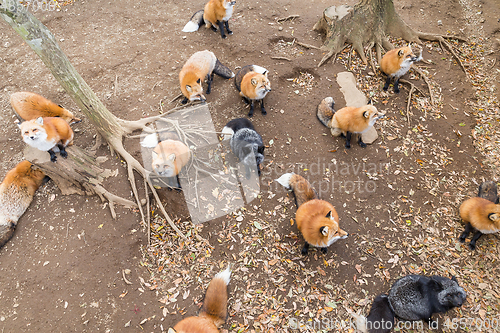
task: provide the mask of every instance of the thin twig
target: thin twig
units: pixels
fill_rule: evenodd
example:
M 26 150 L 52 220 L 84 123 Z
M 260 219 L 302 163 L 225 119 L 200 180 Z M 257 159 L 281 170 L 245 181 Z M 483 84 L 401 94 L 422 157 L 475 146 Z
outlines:
M 432 91 L 431 85 L 427 77 L 423 72 L 422 70 L 415 66 L 413 66 L 413 70 L 414 69 L 421 75 L 428 87 L 430 97 L 431 105 L 435 106 L 434 105 L 434 99 Z
M 293 61 L 290 59 L 285 57 L 279 56 L 275 56 L 277 57 L 271 57 L 271 59 L 278 60 L 282 60 Z
M 296 18 L 300 17 L 300 15 L 290 15 L 288 16 L 283 18 L 277 19 L 278 24 L 279 23 L 287 20 L 292 20 Z
M 146 201 L 146 214 L 148 234 L 148 246 L 151 246 L 151 234 L 150 215 L 150 204 L 148 190 L 147 182 L 145 178 L 143 178 L 144 180 L 145 193 Z
M 133 285 L 131 284 L 133 283 L 128 280 L 127 279 L 125 276 L 125 270 L 122 270 L 122 276 L 125 283 L 129 285 Z
M 178 95 L 169 102 L 170 103 L 171 103 L 183 96 L 182 92 L 181 94 Z
M 378 76 L 373 60 L 372 48 L 370 48 L 369 51 L 370 64 L 372 68 L 373 72 L 376 75 L 374 76 Z
M 406 113 L 408 125 L 409 128 L 411 128 L 410 123 L 410 110 L 411 100 L 412 94 L 415 88 L 416 87 L 412 84 L 411 83 L 411 88 L 409 93 L 408 95 L 407 106 Z
M 295 43 L 303 47 L 310 49 L 317 49 L 319 50 L 322 49 L 313 45 L 308 44 L 297 41 L 295 41 Z

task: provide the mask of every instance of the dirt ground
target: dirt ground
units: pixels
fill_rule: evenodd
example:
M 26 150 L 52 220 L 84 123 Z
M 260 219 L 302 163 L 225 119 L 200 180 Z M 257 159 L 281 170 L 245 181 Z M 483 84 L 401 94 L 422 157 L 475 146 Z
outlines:
M 372 298 L 386 290 L 397 277 L 411 273 L 456 275 L 469 294 L 466 305 L 440 318 L 499 318 L 500 304 L 497 235 L 482 236 L 474 253 L 456 240 L 463 228 L 456 210 L 465 197 L 474 195 L 480 182 L 498 175 L 498 83 L 491 80 L 500 73 L 500 4 L 499 0 L 395 1 L 396 9 L 413 29 L 438 34 L 452 34 L 468 38 L 468 43 L 452 43 L 465 64 L 469 80 L 451 54 L 441 49 L 439 43 L 423 43 L 424 58 L 433 62 L 419 64 L 430 80 L 436 105 L 431 105 L 426 84 L 414 73 L 405 75 L 423 92 L 413 96 L 409 118 L 406 113 L 408 86 L 403 85 L 400 95 L 382 92 L 383 79 L 347 48 L 336 62 L 317 67 L 325 52 L 298 46 L 294 41 L 320 46 L 323 37 L 311 29 L 326 6 L 356 1 L 296 0 L 264 1 L 238 1 L 230 25 L 234 34 L 223 40 L 209 29 L 187 34 L 180 31 L 192 14 L 204 6 L 203 0 L 185 2 L 150 0 L 86 1 L 76 0 L 53 12 L 31 11 L 51 30 L 74 66 L 110 111 L 127 121 L 153 115 L 178 105 L 169 102 L 180 93 L 177 73 L 192 53 L 206 49 L 213 51 L 223 64 L 234 70 L 250 63 L 268 68 L 273 91 L 266 96 L 267 117 L 257 107 L 252 121 L 268 146 L 261 181 L 261 196 L 239 212 L 192 227 L 182 193 L 161 191 L 166 209 L 190 237 L 181 241 L 160 217 L 153 218 L 152 246 L 148 248 L 147 232 L 138 212 L 118 208 L 118 218 L 113 220 L 106 205 L 97 197 L 63 196 L 51 182 L 43 186 L 20 221 L 13 239 L 0 251 L 0 328 L 5 332 L 164 332 L 184 316 L 195 315 L 210 278 L 228 263 L 233 263 L 233 279 L 230 284 L 230 315 L 224 329 L 237 332 L 286 332 L 290 317 L 302 321 L 326 318 L 348 322 L 348 310 L 368 312 Z M 83 116 L 37 56 L 5 22 L 0 21 L 0 143 L 0 175 L 4 174 L 23 158 L 23 144 L 8 100 L 11 92 L 34 91 Z M 332 96 L 341 108 L 345 103 L 334 76 L 349 69 L 357 76 L 359 88 L 374 99 L 376 106 L 388 115 L 377 127 L 379 139 L 364 150 L 355 144 L 345 151 L 343 139 L 333 138 L 315 117 L 316 106 L 325 96 Z M 351 235 L 331 246 L 326 256 L 312 249 L 307 257 L 299 255 L 303 241 L 292 220 L 296 209 L 292 196 L 272 181 L 288 170 L 305 175 L 316 186 L 329 185 L 320 195 L 338 209 L 341 227 Z M 215 128 L 219 131 L 230 119 L 247 116 L 248 110 L 231 82 L 216 77 L 208 101 Z M 104 185 L 111 191 L 127 198 L 133 198 L 122 163 L 103 146 L 96 155 L 108 157 L 103 166 L 119 173 Z M 92 147 L 95 133 L 89 120 L 74 125 L 76 146 Z M 136 156 L 140 155 L 138 140 L 126 140 L 126 146 Z M 291 15 L 300 17 L 280 23 L 276 20 Z M 469 332 L 477 332 L 477 326 L 469 324 Z

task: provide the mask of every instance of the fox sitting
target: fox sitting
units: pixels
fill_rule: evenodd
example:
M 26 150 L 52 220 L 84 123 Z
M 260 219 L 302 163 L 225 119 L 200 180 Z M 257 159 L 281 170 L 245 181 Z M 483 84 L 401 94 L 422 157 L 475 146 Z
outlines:
M 479 188 L 478 197 L 471 198 L 463 202 L 459 209 L 462 220 L 466 223 L 465 230 L 458 239 L 462 244 L 471 232 L 475 233 L 469 244 L 469 248 L 473 251 L 476 247 L 476 241 L 484 234 L 488 234 L 495 233 L 500 231 L 500 208 L 499 199 L 497 193 L 497 183 L 489 181 L 482 184 Z
M 348 233 L 339 227 L 339 219 L 336 210 L 329 202 L 319 199 L 314 189 L 306 179 L 301 176 L 291 173 L 287 173 L 275 180 L 288 189 L 292 190 L 295 196 L 297 206 L 296 219 L 297 227 L 305 239 L 305 243 L 301 251 L 303 255 L 307 254 L 310 245 L 320 248 L 322 253 L 326 254 L 328 246 L 340 239 L 344 239 L 348 237 Z
M 207 28 L 212 28 L 213 31 L 217 31 L 218 26 L 222 37 L 225 40 L 224 26 L 230 36 L 233 32 L 230 30 L 228 22 L 233 13 L 236 1 L 232 0 L 210 0 L 205 6 L 204 10 L 200 10 L 193 15 L 188 23 L 184 27 L 182 31 L 185 32 L 192 32 L 197 31 L 204 23 Z
M 12 238 L 19 219 L 24 213 L 32 201 L 35 192 L 41 185 L 46 175 L 40 170 L 32 168 L 32 164 L 28 161 L 24 160 L 18 164 L 15 168 L 9 171 L 0 185 L 0 248 L 8 241 Z
M 56 153 L 58 150 L 63 158 L 67 157 L 66 147 L 73 145 L 73 132 L 70 126 L 63 118 L 53 117 L 38 117 L 38 118 L 23 122 L 19 125 L 24 142 L 31 146 L 40 150 L 49 152 L 51 161 L 55 162 L 57 158 Z
M 354 107 L 345 107 L 337 111 L 334 110 L 334 100 L 330 97 L 326 97 L 319 105 L 317 111 L 317 116 L 321 123 L 331 129 L 332 136 L 344 136 L 346 139 L 345 148 L 349 149 L 351 147 L 350 143 L 351 137 L 353 133 L 362 134 L 372 127 L 377 121 L 385 116 L 383 113 L 379 112 L 375 106 L 371 105 L 371 101 L 366 105 L 358 108 Z M 363 149 L 367 146 L 362 140 L 361 134 L 359 136 L 358 143 Z
M 193 316 L 184 319 L 178 323 L 173 328 L 169 328 L 168 333 L 218 333 L 221 325 L 225 323 L 227 316 L 227 306 L 228 296 L 227 287 L 230 281 L 231 272 L 229 267 L 225 270 L 215 275 L 215 276 L 209 284 L 204 299 L 202 307 L 197 317 Z
M 82 119 L 77 118 L 68 110 L 59 105 L 58 105 L 38 94 L 30 92 L 16 92 L 11 95 L 10 101 L 14 110 L 21 119 L 25 121 L 35 119 L 39 117 L 60 117 L 70 124 L 78 123 Z
M 261 111 L 263 115 L 267 114 L 264 105 L 264 98 L 271 90 L 271 86 L 268 77 L 268 72 L 265 68 L 255 65 L 247 65 L 240 69 L 235 76 L 235 85 L 246 104 L 250 104 L 250 110 L 248 116 L 252 118 L 254 111 L 254 103 L 257 99 L 261 101 Z
M 418 58 L 412 52 L 410 46 L 406 46 L 398 49 L 394 49 L 389 51 L 385 54 L 381 60 L 380 67 L 383 73 L 387 75 L 387 78 L 383 90 L 387 91 L 390 83 L 393 78 L 395 79 L 394 86 L 394 92 L 399 94 L 399 80 L 402 76 L 408 72 L 412 64 L 423 59 L 421 50 Z
M 215 53 L 205 50 L 193 54 L 184 65 L 179 75 L 180 84 L 182 93 L 185 97 L 181 104 L 185 104 L 189 101 L 205 101 L 206 99 L 203 94 L 202 81 L 206 79 L 208 83 L 206 94 L 210 94 L 214 73 L 226 79 L 234 78 L 234 73 L 228 68 L 221 64 L 214 54 Z

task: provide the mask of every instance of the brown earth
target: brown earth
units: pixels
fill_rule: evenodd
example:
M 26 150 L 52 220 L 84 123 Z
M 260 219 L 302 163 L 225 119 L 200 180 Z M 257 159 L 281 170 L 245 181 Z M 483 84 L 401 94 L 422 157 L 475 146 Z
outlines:
M 423 93 L 414 97 L 408 124 L 406 113 L 407 85 L 396 95 L 382 92 L 383 80 L 347 49 L 333 65 L 331 61 L 320 68 L 316 67 L 324 52 L 298 46 L 293 40 L 320 46 L 323 37 L 310 30 L 326 7 L 335 3 L 325 0 L 239 1 L 230 23 L 234 34 L 223 40 L 209 29 L 189 34 L 179 32 L 193 13 L 203 7 L 204 1 L 179 2 L 154 0 L 75 1 L 54 12 L 32 11 L 53 33 L 74 66 L 112 113 L 130 121 L 176 106 L 170 102 L 179 92 L 177 73 L 190 55 L 198 50 L 211 49 L 231 70 L 252 63 L 269 69 L 273 91 L 266 97 L 267 116 L 262 116 L 257 107 L 252 121 L 268 146 L 261 181 L 261 197 L 239 213 L 243 220 L 232 214 L 192 228 L 182 193 L 163 191 L 166 208 L 174 220 L 181 219 L 183 232 L 199 233 L 210 245 L 192 238 L 184 243 L 165 225 L 162 232 L 154 232 L 165 223 L 156 217 L 153 224 L 153 246 L 147 250 L 147 232 L 138 213 L 118 208 L 118 219 L 112 220 L 108 207 L 96 197 L 63 196 L 51 182 L 41 188 L 21 221 L 12 240 L 0 251 L 0 327 L 3 332 L 163 332 L 186 315 L 193 315 L 211 277 L 229 262 L 234 263 L 230 294 L 230 316 L 225 328 L 234 331 L 281 332 L 291 316 L 301 320 L 325 316 L 347 320 L 347 309 L 358 310 L 379 293 L 385 292 L 396 277 L 410 273 L 456 275 L 469 292 L 469 302 L 449 316 L 498 318 L 500 306 L 497 290 L 498 262 L 497 236 L 483 236 L 474 254 L 455 240 L 463 228 L 455 212 L 462 199 L 475 193 L 478 183 L 496 173 L 474 146 L 471 130 L 477 128 L 475 110 L 482 107 L 498 112 L 498 89 L 489 81 L 481 83 L 492 90 L 478 91 L 449 53 L 442 51 L 437 43 L 424 43 L 424 58 L 433 62 L 420 65 L 431 79 L 436 105 L 431 107 L 425 83 L 414 74 L 406 75 Z M 395 3 L 397 10 L 411 27 L 420 31 L 474 38 L 467 44 L 455 44 L 471 73 L 499 73 L 500 5 L 498 1 L 434 1 L 411 0 Z M 1 137 L 0 166 L 2 175 L 23 158 L 23 146 L 9 103 L 10 94 L 17 91 L 34 91 L 82 115 L 35 54 L 3 20 L 0 24 L 0 105 Z M 374 99 L 377 107 L 388 115 L 377 127 L 380 139 L 365 149 L 354 144 L 350 150 L 343 150 L 344 139 L 332 138 L 315 117 L 316 106 L 326 95 L 335 98 L 337 108 L 345 105 L 334 76 L 348 65 L 357 77 L 359 88 Z M 272 181 L 287 170 L 306 175 L 316 188 L 325 187 L 319 195 L 336 206 L 342 226 L 351 236 L 332 245 L 326 257 L 313 250 L 305 259 L 300 256 L 302 239 L 290 222 L 296 209 L 290 196 Z M 248 110 L 231 82 L 216 77 L 208 100 L 215 127 L 219 131 L 230 119 L 246 116 Z M 109 157 L 104 167 L 120 171 L 117 177 L 105 184 L 110 191 L 130 199 L 131 193 L 123 163 L 102 146 L 97 155 Z M 86 118 L 76 128 L 75 145 L 90 149 L 95 132 Z M 137 140 L 126 140 L 126 145 L 137 157 L 141 156 Z M 278 24 L 277 19 L 297 14 L 301 17 Z M 489 106 L 481 104 L 486 93 L 492 96 Z M 300 79 L 315 77 L 302 87 Z M 291 61 L 270 59 L 277 56 L 286 57 Z M 186 297 L 168 297 L 178 291 Z

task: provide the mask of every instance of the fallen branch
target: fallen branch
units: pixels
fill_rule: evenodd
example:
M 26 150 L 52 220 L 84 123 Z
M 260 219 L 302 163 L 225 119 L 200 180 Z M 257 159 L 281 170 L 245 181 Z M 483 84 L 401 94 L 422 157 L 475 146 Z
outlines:
M 293 61 L 290 59 L 285 57 L 279 56 L 275 56 L 277 57 L 272 57 L 270 58 L 276 60 L 280 60 Z
M 280 23 L 288 20 L 292 20 L 296 18 L 300 17 L 300 15 L 289 15 L 289 16 L 282 18 L 277 19 L 277 22 Z
M 305 48 L 312 49 L 316 49 L 320 50 L 322 49 L 313 45 L 308 44 L 296 41 L 295 42 L 295 43 Z

